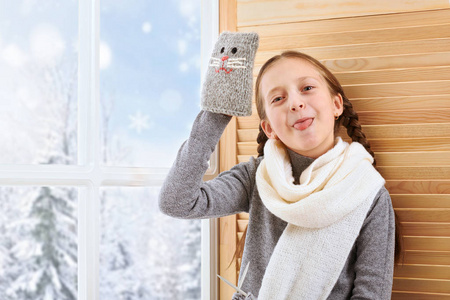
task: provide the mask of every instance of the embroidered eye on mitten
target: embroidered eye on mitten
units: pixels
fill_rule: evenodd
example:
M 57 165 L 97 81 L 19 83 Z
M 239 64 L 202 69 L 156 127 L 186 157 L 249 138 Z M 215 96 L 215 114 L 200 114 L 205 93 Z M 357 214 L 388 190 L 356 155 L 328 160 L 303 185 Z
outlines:
M 257 33 L 247 33 L 223 32 L 219 37 L 215 45 L 206 75 L 202 90 L 201 106 L 203 110 L 229 115 L 240 116 L 250 116 L 252 113 L 252 82 L 253 76 L 252 72 L 254 63 L 255 56 L 259 43 L 259 38 Z

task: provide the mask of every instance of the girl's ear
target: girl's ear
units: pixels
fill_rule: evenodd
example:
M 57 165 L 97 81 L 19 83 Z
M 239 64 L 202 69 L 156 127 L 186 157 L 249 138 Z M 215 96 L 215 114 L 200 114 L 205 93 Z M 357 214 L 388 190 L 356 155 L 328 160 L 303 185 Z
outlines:
M 268 121 L 264 120 L 261 121 L 261 126 L 264 132 L 269 139 L 278 139 L 277 135 L 276 134 Z
M 341 115 L 343 112 L 343 99 L 341 94 L 339 93 L 333 97 L 334 110 L 334 114 Z

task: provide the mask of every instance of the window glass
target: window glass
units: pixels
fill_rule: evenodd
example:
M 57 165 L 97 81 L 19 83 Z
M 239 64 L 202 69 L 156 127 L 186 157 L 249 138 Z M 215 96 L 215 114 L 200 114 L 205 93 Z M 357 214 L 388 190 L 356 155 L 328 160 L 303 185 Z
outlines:
M 201 253 L 200 243 L 201 233 L 201 220 L 178 220 L 159 213 L 157 197 L 160 189 L 156 187 L 150 188 L 101 188 L 101 233 L 100 256 L 100 300 L 143 299 L 200 300 L 200 281 L 201 271 L 200 267 Z
M 48 0 L 44 1 L 28 0 L 0 0 L 0 130 L 2 134 L 2 145 L 0 149 L 0 164 L 76 164 L 77 135 L 76 128 L 77 104 L 77 63 L 78 13 L 78 2 L 74 0 Z
M 77 202 L 78 188 L 64 187 L 21 187 L 1 186 L 0 192 L 0 299 L 23 300 L 23 299 L 72 300 L 77 299 Z
M 100 61 L 100 91 L 102 116 L 103 156 L 104 163 L 108 165 L 127 166 L 170 167 L 181 144 L 188 136 L 192 123 L 200 109 L 200 28 L 201 0 L 169 0 L 164 2 L 153 0 L 146 1 L 136 0 L 125 1 L 109 0 L 101 0 Z

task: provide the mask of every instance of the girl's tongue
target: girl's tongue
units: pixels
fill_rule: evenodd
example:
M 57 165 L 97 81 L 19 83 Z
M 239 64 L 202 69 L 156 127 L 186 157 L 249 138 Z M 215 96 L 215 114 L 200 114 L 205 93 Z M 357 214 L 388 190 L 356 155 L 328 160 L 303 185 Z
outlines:
M 299 122 L 295 124 L 294 123 L 294 128 L 298 129 L 299 130 L 304 130 L 310 126 L 313 121 L 313 119 L 311 118 L 309 119 L 307 119 L 301 122 Z

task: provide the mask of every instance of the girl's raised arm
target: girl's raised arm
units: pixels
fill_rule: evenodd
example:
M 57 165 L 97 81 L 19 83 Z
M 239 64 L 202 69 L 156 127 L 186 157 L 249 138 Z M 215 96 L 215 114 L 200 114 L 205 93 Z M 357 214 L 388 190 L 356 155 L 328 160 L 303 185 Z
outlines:
M 237 33 L 225 32 L 220 35 L 214 47 L 203 86 L 201 103 L 202 109 L 195 121 L 189 139 L 182 145 L 175 162 L 160 192 L 159 204 L 162 212 L 175 217 L 184 218 L 204 218 L 217 217 L 249 210 L 249 197 L 254 185 L 254 175 L 256 171 L 256 163 L 253 159 L 248 163 L 238 165 L 208 182 L 203 182 L 202 178 L 208 167 L 208 161 L 226 126 L 231 118 L 229 115 L 240 116 L 252 115 L 252 72 L 255 54 L 259 43 L 259 36 L 255 33 Z
M 249 210 L 249 197 L 254 185 L 254 175 L 256 171 L 256 160 L 237 165 L 230 170 L 222 173 L 215 179 L 205 182 L 202 179 L 208 167 L 208 161 L 219 139 L 231 117 L 201 110 L 195 121 L 189 139 L 181 146 L 176 159 L 161 189 L 159 199 L 159 205 L 162 212 L 173 217 L 184 218 L 206 218 L 219 217 Z

